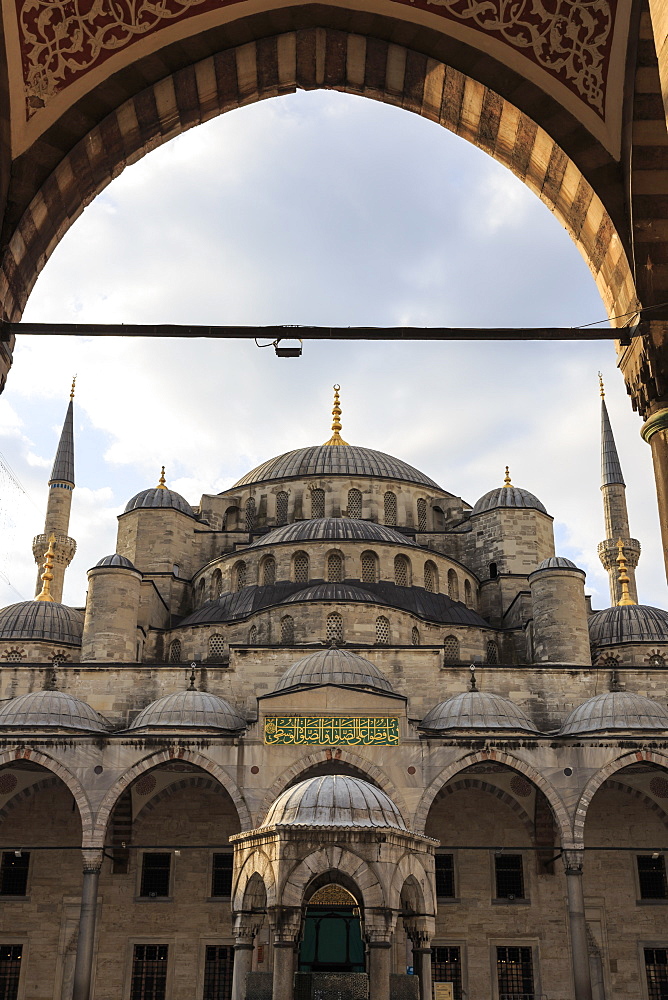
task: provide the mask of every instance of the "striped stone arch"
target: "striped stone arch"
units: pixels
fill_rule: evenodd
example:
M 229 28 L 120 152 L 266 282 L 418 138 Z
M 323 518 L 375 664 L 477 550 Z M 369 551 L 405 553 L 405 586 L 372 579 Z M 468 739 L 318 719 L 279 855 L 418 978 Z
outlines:
M 92 834 L 94 824 L 93 813 L 87 794 L 74 775 L 63 765 L 58 761 L 44 753 L 33 748 L 19 747 L 0 752 L 0 767 L 14 762 L 18 760 L 29 760 L 39 764 L 58 777 L 67 787 L 71 793 L 78 808 L 82 831 L 82 845 L 87 846 L 88 841 Z
M 175 781 L 171 783 L 145 802 L 135 815 L 133 822 L 136 822 L 152 811 L 163 801 L 182 789 L 189 788 L 197 788 L 223 796 L 224 792 L 220 783 L 212 778 L 207 778 L 202 775 L 191 775 L 184 778 L 175 777 Z
M 184 761 L 196 766 L 216 779 L 229 794 L 237 810 L 241 830 L 249 829 L 251 822 L 251 815 L 240 789 L 223 768 L 199 752 L 180 747 L 173 747 L 167 750 L 162 750 L 139 761 L 127 770 L 107 792 L 96 814 L 94 828 L 91 832 L 90 842 L 86 846 L 99 848 L 103 846 L 111 813 L 120 795 L 134 780 L 147 771 L 161 764 L 176 761 Z
M 662 768 L 668 770 L 668 755 L 646 750 L 638 750 L 626 754 L 611 761 L 592 776 L 585 787 L 577 804 L 574 821 L 574 836 L 576 847 L 584 847 L 584 830 L 587 812 L 592 799 L 596 792 L 613 774 L 629 765 L 641 762 L 653 763 Z
M 257 825 L 259 826 L 278 796 L 300 776 L 312 768 L 330 761 L 339 761 L 365 773 L 371 781 L 384 791 L 396 806 L 406 823 L 410 814 L 402 795 L 383 770 L 363 756 L 348 748 L 344 749 L 338 747 L 334 749 L 324 749 L 301 758 L 283 772 L 266 793 L 257 816 Z M 345 766 L 342 771 L 345 775 Z
M 251 852 L 235 875 L 232 896 L 233 903 L 232 907 L 234 911 L 242 911 L 245 907 L 245 899 L 248 885 L 253 875 L 259 875 L 263 882 L 267 896 L 267 907 L 276 906 L 276 886 L 273 868 L 269 857 L 261 850 L 256 848 Z
M 307 27 L 262 38 L 222 51 L 168 75 L 122 103 L 67 152 L 39 189 L 20 219 L 0 262 L 0 299 L 5 305 L 5 319 L 19 320 L 35 281 L 57 244 L 84 209 L 127 166 L 151 150 L 196 125 L 229 110 L 299 89 L 327 89 L 356 94 L 394 105 L 430 119 L 478 146 L 511 170 L 547 205 L 571 236 L 587 262 L 610 316 L 624 315 L 638 307 L 634 282 L 621 239 L 602 201 L 576 165 L 542 127 L 500 95 L 465 74 L 421 52 L 381 39 L 332 28 Z
M 373 865 L 350 851 L 333 844 L 315 850 L 295 864 L 283 882 L 280 901 L 282 905 L 298 907 L 302 905 L 305 888 L 315 877 L 329 871 L 341 872 L 348 876 L 358 889 L 364 902 L 365 909 L 387 906 L 383 886 Z
M 644 792 L 621 782 L 608 779 L 602 787 L 612 789 L 626 794 L 640 802 L 651 811 L 654 812 L 664 825 L 668 826 L 668 813 L 652 798 Z
M 36 782 L 22 789 L 10 798 L 0 810 L 0 823 L 4 821 L 14 809 L 27 799 L 31 798 L 44 790 L 58 786 L 62 782 L 54 775 Z
M 458 791 L 467 790 L 479 790 L 493 795 L 511 809 L 516 815 L 525 828 L 530 840 L 534 840 L 534 823 L 532 819 L 517 800 L 505 790 L 487 782 L 472 778 L 465 778 L 449 783 L 438 792 L 434 798 L 434 803 Z
M 501 763 L 524 775 L 532 783 L 542 791 L 551 807 L 559 832 L 562 845 L 569 844 L 572 838 L 571 820 L 565 805 L 555 788 L 531 765 L 498 749 L 475 752 L 450 763 L 424 791 L 415 813 L 413 829 L 418 833 L 424 832 L 428 814 L 432 804 L 439 793 L 450 780 L 461 771 L 474 764 L 492 762 Z
M 433 855 L 429 854 L 419 855 L 413 851 L 403 856 L 394 871 L 389 896 L 389 905 L 395 909 L 401 909 L 401 897 L 402 889 L 407 880 L 412 878 L 417 882 L 422 898 L 421 914 L 436 914 L 436 898 L 434 892 Z M 425 862 L 430 865 L 429 870 L 425 867 Z

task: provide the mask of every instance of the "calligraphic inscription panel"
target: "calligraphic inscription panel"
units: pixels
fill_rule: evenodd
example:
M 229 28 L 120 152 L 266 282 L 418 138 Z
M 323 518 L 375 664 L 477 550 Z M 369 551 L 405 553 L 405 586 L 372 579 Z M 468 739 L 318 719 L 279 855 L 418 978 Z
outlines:
M 270 745 L 325 745 L 329 746 L 348 745 L 399 745 L 399 719 L 391 717 L 316 717 L 298 716 L 280 717 L 266 717 L 264 727 L 264 743 Z

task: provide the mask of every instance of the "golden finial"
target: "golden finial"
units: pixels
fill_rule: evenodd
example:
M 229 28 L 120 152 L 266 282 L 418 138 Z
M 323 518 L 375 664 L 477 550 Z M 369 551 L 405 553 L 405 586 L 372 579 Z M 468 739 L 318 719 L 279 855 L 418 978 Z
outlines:
M 53 602 L 54 600 L 50 592 L 50 584 L 54 577 L 53 571 L 53 557 L 55 554 L 55 535 L 51 534 L 49 540 L 49 545 L 45 554 L 44 565 L 44 570 L 41 575 L 42 585 L 42 589 L 39 595 L 34 599 L 37 601 L 44 601 Z
M 602 374 L 599 370 L 598 374 L 600 395 L 601 399 L 605 399 L 605 392 L 603 378 Z
M 166 484 L 165 473 L 165 469 L 164 464 L 161 468 L 161 473 L 158 484 L 156 488 L 159 489 L 167 489 Z
M 72 380 L 70 396 L 71 401 L 72 400 L 74 399 L 75 391 L 75 387 L 77 376 L 78 375 L 75 375 Z
M 323 446 L 333 446 L 337 445 L 347 446 L 349 443 L 341 438 L 340 433 L 342 426 L 340 420 L 341 412 L 339 397 L 340 385 L 336 384 L 333 386 L 334 392 L 334 404 L 332 412 L 333 419 L 332 426 L 333 435 Z
M 508 466 L 505 467 L 505 471 L 504 486 L 507 487 L 512 487 L 512 485 Z
M 618 555 L 616 560 L 619 568 L 618 573 L 618 579 L 621 586 L 622 594 L 617 603 L 618 606 L 628 606 L 636 604 L 629 593 L 629 584 L 630 580 L 626 568 L 626 559 L 624 555 L 623 544 L 621 537 L 617 543 Z

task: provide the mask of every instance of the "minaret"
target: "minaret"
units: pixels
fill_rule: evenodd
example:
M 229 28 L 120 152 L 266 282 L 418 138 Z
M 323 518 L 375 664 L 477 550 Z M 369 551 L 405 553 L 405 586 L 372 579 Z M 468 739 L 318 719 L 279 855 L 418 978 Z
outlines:
M 635 577 L 635 572 L 641 549 L 639 541 L 630 537 L 627 509 L 625 495 L 625 484 L 605 402 L 605 392 L 601 373 L 599 374 L 601 405 L 601 488 L 603 499 L 606 539 L 598 545 L 598 554 L 603 566 L 608 573 L 612 606 L 617 605 L 623 597 L 622 586 L 620 582 L 618 558 L 620 553 L 619 544 L 621 540 L 621 549 L 628 577 L 628 593 L 633 603 L 637 603 L 637 591 Z
M 76 376 L 72 383 L 69 403 L 50 479 L 44 532 L 33 539 L 33 554 L 38 567 L 38 573 L 35 593 L 37 597 L 42 591 L 42 578 L 41 571 L 47 550 L 51 549 L 52 571 L 53 577 L 50 583 L 50 596 L 53 601 L 61 602 L 65 570 L 70 563 L 76 551 L 76 543 L 68 534 L 72 492 L 75 485 L 74 474 L 73 405 Z

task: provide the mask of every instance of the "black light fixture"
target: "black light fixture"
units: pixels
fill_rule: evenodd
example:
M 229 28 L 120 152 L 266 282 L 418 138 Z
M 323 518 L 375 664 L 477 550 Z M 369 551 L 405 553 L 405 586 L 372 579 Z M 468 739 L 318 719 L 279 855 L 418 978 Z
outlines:
M 291 342 L 291 346 L 280 346 L 285 343 L 285 342 L 280 339 L 274 342 L 275 353 L 277 357 L 300 357 L 302 354 L 302 341 L 301 339 Z

